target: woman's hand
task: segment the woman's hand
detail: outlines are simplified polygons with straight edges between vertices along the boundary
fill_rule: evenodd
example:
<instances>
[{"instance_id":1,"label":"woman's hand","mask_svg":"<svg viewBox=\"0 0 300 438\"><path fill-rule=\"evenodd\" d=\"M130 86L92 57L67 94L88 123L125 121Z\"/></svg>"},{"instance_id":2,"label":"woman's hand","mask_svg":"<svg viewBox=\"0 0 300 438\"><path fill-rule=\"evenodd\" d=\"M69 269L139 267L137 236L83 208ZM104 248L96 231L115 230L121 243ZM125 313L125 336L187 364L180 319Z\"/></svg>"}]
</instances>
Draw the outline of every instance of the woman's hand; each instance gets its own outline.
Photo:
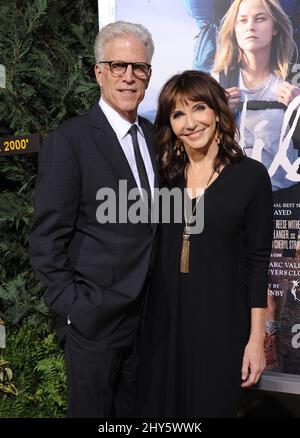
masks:
<instances>
[{"instance_id":1,"label":"woman's hand","mask_svg":"<svg viewBox=\"0 0 300 438\"><path fill-rule=\"evenodd\" d=\"M242 370L241 369L243 384L242 382L241 387L249 387L257 383L260 377L262 372L266 368L266 363L264 351L264 344L263 339L255 340L250 338L245 348L243 359Z\"/></svg>"},{"instance_id":2,"label":"woman's hand","mask_svg":"<svg viewBox=\"0 0 300 438\"><path fill-rule=\"evenodd\" d=\"M227 88L226 91L227 92L229 101L228 101L230 109L234 112L236 109L241 100L241 92L239 88L237 87L230 87L232 88Z\"/></svg>"},{"instance_id":3,"label":"woman's hand","mask_svg":"<svg viewBox=\"0 0 300 438\"><path fill-rule=\"evenodd\" d=\"M297 87L286 81L285 81L278 87L277 94L277 100L287 106L289 105L294 98L300 95L300 88Z\"/></svg>"}]
</instances>

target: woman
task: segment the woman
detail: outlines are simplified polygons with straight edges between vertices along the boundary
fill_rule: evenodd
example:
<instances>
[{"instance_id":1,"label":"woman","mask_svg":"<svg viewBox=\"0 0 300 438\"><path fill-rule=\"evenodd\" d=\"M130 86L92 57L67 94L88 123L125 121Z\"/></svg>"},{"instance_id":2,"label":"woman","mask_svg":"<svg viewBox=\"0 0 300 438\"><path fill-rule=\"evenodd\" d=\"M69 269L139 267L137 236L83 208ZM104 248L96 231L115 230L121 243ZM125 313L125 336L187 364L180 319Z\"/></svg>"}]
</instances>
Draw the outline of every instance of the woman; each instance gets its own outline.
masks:
<instances>
[{"instance_id":1,"label":"woman","mask_svg":"<svg viewBox=\"0 0 300 438\"><path fill-rule=\"evenodd\" d=\"M263 348L264 332L264 309L266 303L267 274L272 232L272 193L269 177L264 165L244 156L234 138L236 129L234 119L228 106L225 91L210 75L197 71L187 71L171 78L165 85L160 94L155 124L157 135L159 166L164 185L170 189L177 187L183 192L187 188L185 199L193 198L193 212L204 189L204 230L196 235L186 227L193 229L191 214L186 212L186 201L182 207L183 211L181 223L174 220L160 225L159 248L154 268L152 290L150 291L143 334L139 385L138 414L143 417L235 417L241 386L246 387L257 382L265 365Z\"/></svg>"},{"instance_id":2,"label":"woman","mask_svg":"<svg viewBox=\"0 0 300 438\"><path fill-rule=\"evenodd\" d=\"M278 0L234 0L222 22L218 37L218 53L213 71L214 78L218 73L220 83L227 91L229 95L229 105L233 111L241 109L241 102L245 103L243 108L244 117L239 114L239 118L245 121L240 127L242 136L241 142L247 155L256 158L269 168L278 150L285 109L295 97L300 95L300 89L286 80L290 63L296 47L293 38L293 30L289 19L281 7ZM296 183L286 178L286 172L280 165L271 179L273 191L289 187ZM298 157L298 150L294 148L291 141L287 153L288 159L292 164ZM275 106L274 102L284 104Z\"/></svg>"},{"instance_id":3,"label":"woman","mask_svg":"<svg viewBox=\"0 0 300 438\"><path fill-rule=\"evenodd\" d=\"M281 6L285 7L287 12L296 11L296 5L285 1L280 4L278 0L235 0L223 19L218 38L218 53L213 71L214 78L218 74L221 85L226 88L229 95L229 104L232 110L236 112L241 134L241 143L246 154L261 161L269 169L276 155L280 149L281 161L285 154L292 165L299 157L299 126L293 138L285 150L280 143L280 137L286 108L300 93L300 89L286 80L293 55L296 59L297 51L293 37L293 30L290 20ZM267 364L269 369L278 369L278 358L275 334L280 324L280 317L284 304L284 298L270 294L266 318L266 348ZM271 180L275 203L280 204L293 201L299 197L299 182L296 186L297 177L289 177L287 168L280 165L272 175ZM282 217L282 219L299 219L298 209L293 209L291 217ZM295 257L295 249L284 250L284 257ZM286 290L286 280L282 278L281 290ZM298 233L298 229L290 231Z\"/></svg>"}]
</instances>

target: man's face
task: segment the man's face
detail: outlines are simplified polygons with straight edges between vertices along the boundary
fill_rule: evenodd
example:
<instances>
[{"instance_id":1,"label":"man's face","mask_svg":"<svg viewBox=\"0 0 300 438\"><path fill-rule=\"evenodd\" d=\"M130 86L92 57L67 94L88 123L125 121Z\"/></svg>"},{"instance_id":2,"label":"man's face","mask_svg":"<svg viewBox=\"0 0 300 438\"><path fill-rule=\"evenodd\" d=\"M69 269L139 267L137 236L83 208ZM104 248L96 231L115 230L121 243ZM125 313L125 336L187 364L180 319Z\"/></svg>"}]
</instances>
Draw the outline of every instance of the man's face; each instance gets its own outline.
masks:
<instances>
[{"instance_id":1,"label":"man's face","mask_svg":"<svg viewBox=\"0 0 300 438\"><path fill-rule=\"evenodd\" d=\"M95 73L97 81L101 89L101 94L104 100L123 117L127 120L131 122L135 121L137 113L137 109L139 104L142 100L149 82L150 76L145 79L141 79L134 76L132 69L132 65L128 65L126 72L120 76L113 75L108 64L95 65ZM100 61L113 61L140 62L149 63L148 50L142 42L134 36L130 35L126 37L117 37L107 42L105 46L103 59Z\"/></svg>"}]
</instances>

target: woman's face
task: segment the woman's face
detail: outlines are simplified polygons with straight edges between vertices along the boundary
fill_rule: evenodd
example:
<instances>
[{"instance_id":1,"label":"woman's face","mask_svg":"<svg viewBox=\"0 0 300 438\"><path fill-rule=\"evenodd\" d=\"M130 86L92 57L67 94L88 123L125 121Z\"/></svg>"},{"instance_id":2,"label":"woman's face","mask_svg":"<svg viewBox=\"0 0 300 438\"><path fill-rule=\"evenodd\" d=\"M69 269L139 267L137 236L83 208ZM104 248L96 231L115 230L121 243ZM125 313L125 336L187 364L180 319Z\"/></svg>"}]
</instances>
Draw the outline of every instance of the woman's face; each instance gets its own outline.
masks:
<instances>
[{"instance_id":1,"label":"woman's face","mask_svg":"<svg viewBox=\"0 0 300 438\"><path fill-rule=\"evenodd\" d=\"M170 116L170 123L173 131L177 138L183 142L187 153L191 150L200 150L214 145L216 146L215 136L216 126L216 116L213 110L203 101L196 102L188 100L186 103L178 102L175 107Z\"/></svg>"},{"instance_id":2,"label":"woman's face","mask_svg":"<svg viewBox=\"0 0 300 438\"><path fill-rule=\"evenodd\" d=\"M272 17L265 7L262 0L242 0L241 4L240 4L236 20L235 29L235 33L238 45L243 52L251 52L255 53L261 51L266 51L266 53L270 53L273 36L277 33L274 27L274 22Z\"/></svg>"}]
</instances>

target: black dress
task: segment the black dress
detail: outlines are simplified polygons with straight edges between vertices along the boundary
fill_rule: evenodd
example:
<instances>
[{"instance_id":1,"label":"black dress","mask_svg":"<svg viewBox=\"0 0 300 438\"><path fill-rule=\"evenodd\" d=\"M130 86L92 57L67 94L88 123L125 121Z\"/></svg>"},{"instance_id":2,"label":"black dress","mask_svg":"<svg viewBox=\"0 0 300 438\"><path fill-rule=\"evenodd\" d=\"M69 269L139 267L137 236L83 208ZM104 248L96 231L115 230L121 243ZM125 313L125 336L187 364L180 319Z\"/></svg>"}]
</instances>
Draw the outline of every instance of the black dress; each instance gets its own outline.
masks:
<instances>
[{"instance_id":1,"label":"black dress","mask_svg":"<svg viewBox=\"0 0 300 438\"><path fill-rule=\"evenodd\" d=\"M240 392L242 357L249 333L250 307L265 307L267 299L267 275L272 236L272 191L268 173L261 163L246 157L238 163L226 166L218 177L206 190L204 200L204 231L200 234L192 235L190 241L190 271L187 275L179 272L182 235L184 223L160 224L159 247L153 275L153 282L149 297L143 331L138 393L137 414L141 417L235 417ZM177 184L183 190L184 178Z\"/></svg>"}]
</instances>

